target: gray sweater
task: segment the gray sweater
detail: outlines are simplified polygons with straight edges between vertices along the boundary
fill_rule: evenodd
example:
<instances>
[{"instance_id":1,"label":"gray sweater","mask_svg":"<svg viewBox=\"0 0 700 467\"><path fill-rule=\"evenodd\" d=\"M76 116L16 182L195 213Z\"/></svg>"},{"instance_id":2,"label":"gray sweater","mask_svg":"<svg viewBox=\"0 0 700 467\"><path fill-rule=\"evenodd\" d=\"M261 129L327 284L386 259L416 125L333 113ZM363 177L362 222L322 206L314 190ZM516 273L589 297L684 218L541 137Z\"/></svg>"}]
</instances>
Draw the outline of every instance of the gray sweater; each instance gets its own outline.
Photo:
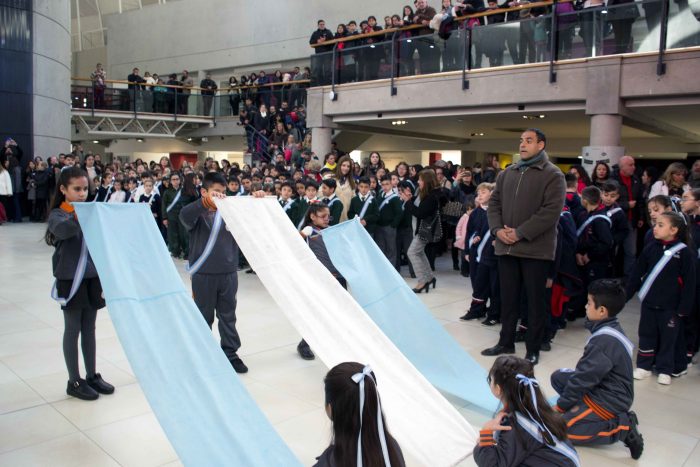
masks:
<instances>
[{"instance_id":1,"label":"gray sweater","mask_svg":"<svg viewBox=\"0 0 700 467\"><path fill-rule=\"evenodd\" d=\"M190 265L194 264L203 252L213 228L216 211L211 211L203 205L202 200L196 200L180 210L179 219L188 231L190 236L189 245L189 254L188 258ZM237 272L239 257L237 245L232 235L227 229L223 222L214 246L210 255L196 274L225 274Z\"/></svg>"},{"instance_id":2,"label":"gray sweater","mask_svg":"<svg viewBox=\"0 0 700 467\"><path fill-rule=\"evenodd\" d=\"M51 210L48 219L48 230L56 237L55 251L52 258L53 272L54 277L59 280L73 280L75 276L80 254L83 236L78 222L72 214L66 212L59 208ZM98 277L97 271L91 258L88 253L88 260L86 270L84 277L85 279Z\"/></svg>"}]
</instances>

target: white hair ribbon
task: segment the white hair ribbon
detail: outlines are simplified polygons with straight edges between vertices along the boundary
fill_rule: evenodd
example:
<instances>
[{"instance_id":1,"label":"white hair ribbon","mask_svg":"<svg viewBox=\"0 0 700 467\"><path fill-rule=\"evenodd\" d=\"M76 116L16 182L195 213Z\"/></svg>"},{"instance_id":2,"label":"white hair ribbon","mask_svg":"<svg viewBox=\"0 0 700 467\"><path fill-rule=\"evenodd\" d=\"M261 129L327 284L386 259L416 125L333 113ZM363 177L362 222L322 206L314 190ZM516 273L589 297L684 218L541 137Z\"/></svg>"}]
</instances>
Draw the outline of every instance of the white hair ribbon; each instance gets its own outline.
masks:
<instances>
[{"instance_id":1,"label":"white hair ribbon","mask_svg":"<svg viewBox=\"0 0 700 467\"><path fill-rule=\"evenodd\" d=\"M360 428L358 436L357 451L357 466L362 467L362 447L361 443L362 435L363 416L365 396L365 377L368 375L375 385L375 391L377 398L377 424L384 462L386 467L391 467L385 434L383 423L382 414L378 391L376 389L376 382L371 374L372 371L370 366L366 365L361 372L355 374L351 377L354 382L359 385L360 401Z\"/></svg>"},{"instance_id":2,"label":"white hair ribbon","mask_svg":"<svg viewBox=\"0 0 700 467\"><path fill-rule=\"evenodd\" d=\"M523 407L532 421L537 425L543 434L545 431L551 435L552 441L556 439L547 427L539 413L535 388L540 386L536 379L528 377L522 374L517 374L516 378L520 384L528 388L531 396L532 402L537 418L535 418L531 412L523 405Z\"/></svg>"}]
</instances>

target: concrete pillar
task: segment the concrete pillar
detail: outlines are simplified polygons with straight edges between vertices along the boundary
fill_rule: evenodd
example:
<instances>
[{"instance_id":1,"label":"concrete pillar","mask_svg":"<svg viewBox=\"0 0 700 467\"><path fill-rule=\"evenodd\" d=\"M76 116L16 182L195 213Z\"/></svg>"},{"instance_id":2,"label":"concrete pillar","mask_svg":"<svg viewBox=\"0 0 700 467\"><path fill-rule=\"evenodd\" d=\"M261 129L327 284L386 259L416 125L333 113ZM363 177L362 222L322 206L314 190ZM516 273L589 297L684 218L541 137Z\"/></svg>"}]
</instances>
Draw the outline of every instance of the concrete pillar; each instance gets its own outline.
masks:
<instances>
[{"instance_id":1,"label":"concrete pillar","mask_svg":"<svg viewBox=\"0 0 700 467\"><path fill-rule=\"evenodd\" d=\"M311 129L312 133L312 151L318 156L320 160L323 160L324 156L331 151L332 133L332 129L327 127L316 127Z\"/></svg>"},{"instance_id":2,"label":"concrete pillar","mask_svg":"<svg viewBox=\"0 0 700 467\"><path fill-rule=\"evenodd\" d=\"M611 166L616 165L621 157L625 154L625 149L621 144L622 115L610 114L591 115L590 135L589 146L583 147L582 152L583 166L590 175L594 168L596 163L600 161L604 162Z\"/></svg>"},{"instance_id":3,"label":"concrete pillar","mask_svg":"<svg viewBox=\"0 0 700 467\"><path fill-rule=\"evenodd\" d=\"M70 97L71 57L71 13L69 0L33 0L33 27L34 31L33 54L33 145L34 155L42 156L46 160L49 156L70 151L71 125Z\"/></svg>"}]
</instances>

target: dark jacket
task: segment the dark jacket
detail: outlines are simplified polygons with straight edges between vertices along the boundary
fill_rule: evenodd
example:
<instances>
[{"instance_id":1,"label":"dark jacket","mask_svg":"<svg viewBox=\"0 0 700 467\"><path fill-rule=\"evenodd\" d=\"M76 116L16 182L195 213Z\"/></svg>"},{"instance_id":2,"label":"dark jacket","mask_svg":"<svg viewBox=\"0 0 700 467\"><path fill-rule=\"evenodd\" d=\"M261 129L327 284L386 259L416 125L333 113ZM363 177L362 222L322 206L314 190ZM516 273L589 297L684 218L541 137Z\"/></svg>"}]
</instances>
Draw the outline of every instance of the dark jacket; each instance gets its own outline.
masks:
<instances>
[{"instance_id":1,"label":"dark jacket","mask_svg":"<svg viewBox=\"0 0 700 467\"><path fill-rule=\"evenodd\" d=\"M77 220L73 214L66 212L59 208L51 210L48 219L47 230L55 236L55 250L52 258L53 274L56 279L61 280L68 280L72 281L74 279L79 260L83 237L80 227ZM94 278L98 277L96 269L88 252L88 259L84 279Z\"/></svg>"},{"instance_id":2,"label":"dark jacket","mask_svg":"<svg viewBox=\"0 0 700 467\"><path fill-rule=\"evenodd\" d=\"M380 193L375 199L376 207L378 211L378 226L384 227L389 226L397 229L403 217L402 202L398 196L392 197L385 205L384 202L386 197L384 193Z\"/></svg>"},{"instance_id":3,"label":"dark jacket","mask_svg":"<svg viewBox=\"0 0 700 467\"><path fill-rule=\"evenodd\" d=\"M423 20L430 22L436 14L436 10L429 6L422 10L416 10L414 14L413 22L416 24L421 24ZM427 25L417 31L417 35L427 35L432 34L433 31Z\"/></svg>"},{"instance_id":4,"label":"dark jacket","mask_svg":"<svg viewBox=\"0 0 700 467\"><path fill-rule=\"evenodd\" d=\"M369 234L373 234L376 228L379 217L377 198L370 200L363 218L366 223L365 228ZM360 215L364 206L364 202L360 199L360 195L355 195L351 200L347 215L348 219L352 219L355 217ZM401 206L399 201L399 211L402 215Z\"/></svg>"},{"instance_id":5,"label":"dark jacket","mask_svg":"<svg viewBox=\"0 0 700 467\"><path fill-rule=\"evenodd\" d=\"M629 233L631 229L630 223L624 210L617 210L622 208L616 203L605 208L605 212L612 221L612 225L611 229L615 245L622 245L622 244Z\"/></svg>"},{"instance_id":6,"label":"dark jacket","mask_svg":"<svg viewBox=\"0 0 700 467\"><path fill-rule=\"evenodd\" d=\"M602 216L605 218L596 218L588 224L578 237L577 253L588 255L590 261L600 263L608 263L611 259L614 242L611 224L604 208L600 208L587 214L584 219L589 219L595 216Z\"/></svg>"},{"instance_id":7,"label":"dark jacket","mask_svg":"<svg viewBox=\"0 0 700 467\"><path fill-rule=\"evenodd\" d=\"M318 29L312 33L309 43L312 45L316 44L319 38L324 37L328 41L333 40L333 34L329 29L318 30ZM333 45L324 45L315 47L315 53L329 52L333 50Z\"/></svg>"},{"instance_id":8,"label":"dark jacket","mask_svg":"<svg viewBox=\"0 0 700 467\"><path fill-rule=\"evenodd\" d=\"M334 445L330 445L320 456L316 458L317 462L312 467L334 467L337 465L333 457L334 451ZM400 457L399 462L395 467L405 467L405 463L399 444L392 438L387 439L387 444L389 447L393 446L399 453ZM392 461L392 467L394 466L393 459Z\"/></svg>"},{"instance_id":9,"label":"dark jacket","mask_svg":"<svg viewBox=\"0 0 700 467\"><path fill-rule=\"evenodd\" d=\"M627 187L623 182L619 170L615 170L612 175L611 178L620 185L620 196L617 203L625 212L628 216L631 210L631 218L632 226L636 228L636 225L639 219L644 219L646 214L644 210L644 186L636 175L632 175L631 182L632 199L630 199L629 193ZM630 200L636 201L635 207L630 210L629 205Z\"/></svg>"},{"instance_id":10,"label":"dark jacket","mask_svg":"<svg viewBox=\"0 0 700 467\"><path fill-rule=\"evenodd\" d=\"M179 214L180 220L189 233L189 254L188 258L190 265L194 264L203 252L207 243L213 228L216 211L210 211L199 199L182 208ZM223 222L211 253L196 274L225 274L237 272L239 260L237 243Z\"/></svg>"},{"instance_id":11,"label":"dark jacket","mask_svg":"<svg viewBox=\"0 0 700 467\"><path fill-rule=\"evenodd\" d=\"M438 187L431 191L425 199L420 202L419 206L414 205L415 196L411 201L404 203L404 211L409 213L418 219L415 232L418 233L421 223L425 220L431 219L447 201L443 189Z\"/></svg>"},{"instance_id":12,"label":"dark jacket","mask_svg":"<svg viewBox=\"0 0 700 467\"><path fill-rule=\"evenodd\" d=\"M48 169L46 170L40 170L36 172L35 180L36 184L36 199L45 199L49 198L49 178L50 174Z\"/></svg>"},{"instance_id":13,"label":"dark jacket","mask_svg":"<svg viewBox=\"0 0 700 467\"><path fill-rule=\"evenodd\" d=\"M642 304L653 308L671 310L676 310L677 314L687 316L691 313L694 301L695 287L695 265L698 252L686 247L677 252L659 274L646 295ZM627 284L627 296L628 300L639 290L643 283L643 279L649 274L667 249L680 242L676 241L667 244L658 240L654 240L645 246L635 265L634 270Z\"/></svg>"},{"instance_id":14,"label":"dark jacket","mask_svg":"<svg viewBox=\"0 0 700 467\"><path fill-rule=\"evenodd\" d=\"M160 196L155 190L151 193L152 197L145 194L140 195L138 202L141 203L149 203L150 210L154 215L154 220L159 221L162 215L161 200Z\"/></svg>"},{"instance_id":15,"label":"dark jacket","mask_svg":"<svg viewBox=\"0 0 700 467\"><path fill-rule=\"evenodd\" d=\"M489 430L480 430L480 443L473 449L474 460L479 467L509 467L513 466L526 467L574 467L575 465L569 458L555 451L531 435L520 426L515 417L525 417L519 414L517 415L510 415L503 420L502 425L514 427L513 429L500 431L495 433ZM573 447L569 440L561 441L573 451Z\"/></svg>"},{"instance_id":16,"label":"dark jacket","mask_svg":"<svg viewBox=\"0 0 700 467\"><path fill-rule=\"evenodd\" d=\"M548 260L554 260L556 245L556 227L564 204L565 194L565 184L564 175L561 170L549 161L545 151L542 160L528 167L520 168L515 164L500 172L497 178L496 186L489 201L488 219L492 235L496 239L495 252L497 256L508 255L517 257ZM496 238L496 233L507 225L516 229L521 239L513 245L506 245Z\"/></svg>"},{"instance_id":17,"label":"dark jacket","mask_svg":"<svg viewBox=\"0 0 700 467\"><path fill-rule=\"evenodd\" d=\"M337 195L331 198L324 198L323 202L329 206L330 216L329 226L336 225L339 223L342 212L344 208L343 203Z\"/></svg>"},{"instance_id":18,"label":"dark jacket","mask_svg":"<svg viewBox=\"0 0 700 467\"><path fill-rule=\"evenodd\" d=\"M583 401L584 396L588 396L593 402L614 414L626 413L631 407L634 399L633 380L633 365L632 358L624 344L615 337L607 334L600 334L589 339L585 346L584 351L559 398L557 404L562 410L567 411ZM613 317L602 321L592 322L587 322L587 326L593 334L607 327L625 334L617 318Z\"/></svg>"},{"instance_id":19,"label":"dark jacket","mask_svg":"<svg viewBox=\"0 0 700 467\"><path fill-rule=\"evenodd\" d=\"M218 88L216 82L210 79L209 79L204 78L200 83L200 88L202 88L201 94L204 95L211 95L211 96L215 95ZM210 87L212 88L210 89L206 89Z\"/></svg>"}]
</instances>

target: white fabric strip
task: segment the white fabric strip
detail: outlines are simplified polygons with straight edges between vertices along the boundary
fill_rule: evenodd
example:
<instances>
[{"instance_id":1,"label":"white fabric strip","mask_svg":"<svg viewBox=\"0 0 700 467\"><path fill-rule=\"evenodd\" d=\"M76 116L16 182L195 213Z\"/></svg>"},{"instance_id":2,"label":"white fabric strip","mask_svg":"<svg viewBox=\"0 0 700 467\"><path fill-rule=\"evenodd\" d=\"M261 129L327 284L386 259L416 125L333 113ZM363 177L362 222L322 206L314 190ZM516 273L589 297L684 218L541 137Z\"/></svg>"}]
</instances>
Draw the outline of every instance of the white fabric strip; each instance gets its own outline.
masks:
<instances>
[{"instance_id":1,"label":"white fabric strip","mask_svg":"<svg viewBox=\"0 0 700 467\"><path fill-rule=\"evenodd\" d=\"M274 198L229 197L224 200L216 200L218 209L245 256L270 294L319 357L329 368L344 361L354 361L370 365L376 374L383 407L387 418L387 427L398 441L404 451L422 465L437 467L455 465L471 454L478 434L452 405L426 380L377 326L349 294L316 258Z\"/></svg>"}]
</instances>

